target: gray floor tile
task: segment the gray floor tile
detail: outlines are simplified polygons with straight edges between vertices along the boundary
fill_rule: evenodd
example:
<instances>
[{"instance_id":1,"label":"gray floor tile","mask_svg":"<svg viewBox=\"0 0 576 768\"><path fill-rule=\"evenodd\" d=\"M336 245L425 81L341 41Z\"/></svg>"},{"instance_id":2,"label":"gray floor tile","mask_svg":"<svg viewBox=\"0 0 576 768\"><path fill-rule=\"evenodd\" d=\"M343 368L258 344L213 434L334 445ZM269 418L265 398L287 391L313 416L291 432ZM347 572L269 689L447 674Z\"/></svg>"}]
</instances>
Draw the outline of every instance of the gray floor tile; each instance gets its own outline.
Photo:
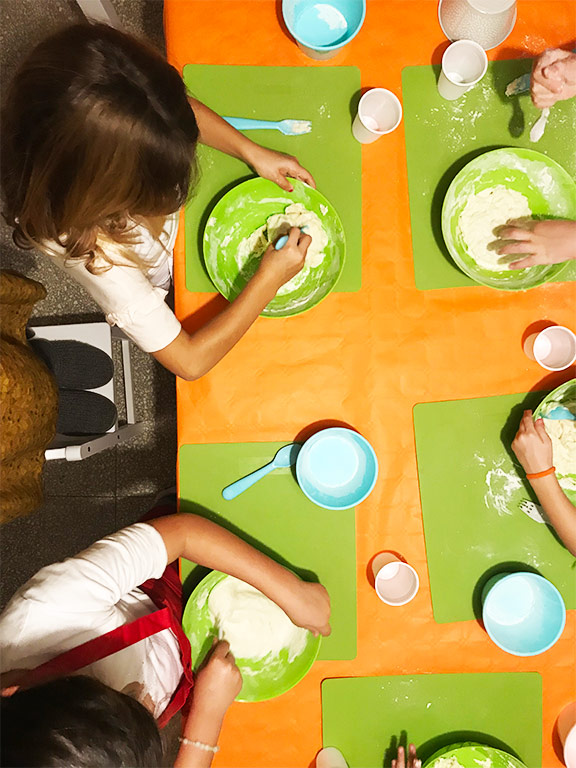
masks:
<instances>
[{"instance_id":1,"label":"gray floor tile","mask_svg":"<svg viewBox=\"0 0 576 768\"><path fill-rule=\"evenodd\" d=\"M47 461L44 468L43 475L45 494L48 498L59 497L116 497L116 448L112 448L80 461L69 462L64 460Z\"/></svg>"},{"instance_id":2,"label":"gray floor tile","mask_svg":"<svg viewBox=\"0 0 576 768\"><path fill-rule=\"evenodd\" d=\"M152 506L156 494L151 495L126 497L117 499L115 523L116 530L119 530L132 524L139 521L148 511Z\"/></svg>"},{"instance_id":3,"label":"gray floor tile","mask_svg":"<svg viewBox=\"0 0 576 768\"><path fill-rule=\"evenodd\" d=\"M64 497L47 499L43 508L29 517L17 519L3 526L0 533L2 555L0 568L2 592L1 601L2 608L14 592L42 567L77 553L99 539L115 530L115 499L109 498Z\"/></svg>"}]
</instances>

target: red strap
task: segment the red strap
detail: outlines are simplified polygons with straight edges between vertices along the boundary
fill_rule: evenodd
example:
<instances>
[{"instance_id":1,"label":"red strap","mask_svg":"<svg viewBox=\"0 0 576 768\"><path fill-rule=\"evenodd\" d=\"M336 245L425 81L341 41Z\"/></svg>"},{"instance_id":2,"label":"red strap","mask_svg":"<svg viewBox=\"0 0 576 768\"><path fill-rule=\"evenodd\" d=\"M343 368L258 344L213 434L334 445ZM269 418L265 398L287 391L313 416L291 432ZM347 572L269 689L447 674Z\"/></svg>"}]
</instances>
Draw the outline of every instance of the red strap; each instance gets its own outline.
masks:
<instances>
[{"instance_id":1,"label":"red strap","mask_svg":"<svg viewBox=\"0 0 576 768\"><path fill-rule=\"evenodd\" d=\"M168 608L164 608L144 616L128 624L120 626L102 636L96 637L61 654L28 672L24 676L18 683L23 686L35 685L59 676L69 675L85 667L172 626L172 619Z\"/></svg>"}]
</instances>

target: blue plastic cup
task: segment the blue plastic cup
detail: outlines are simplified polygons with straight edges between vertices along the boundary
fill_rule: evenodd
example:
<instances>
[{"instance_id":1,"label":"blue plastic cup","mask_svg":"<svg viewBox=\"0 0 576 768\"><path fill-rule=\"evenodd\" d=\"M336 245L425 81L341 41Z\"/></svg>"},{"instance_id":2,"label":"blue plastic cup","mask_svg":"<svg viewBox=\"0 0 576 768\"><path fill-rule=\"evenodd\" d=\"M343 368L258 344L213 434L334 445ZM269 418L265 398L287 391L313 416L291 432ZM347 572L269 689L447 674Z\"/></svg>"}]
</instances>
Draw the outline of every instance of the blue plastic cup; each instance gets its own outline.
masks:
<instances>
[{"instance_id":1,"label":"blue plastic cup","mask_svg":"<svg viewBox=\"0 0 576 768\"><path fill-rule=\"evenodd\" d=\"M282 7L284 20L288 29L304 53L315 59L324 59L331 58L357 35L364 21L366 10L366 0L283 0Z\"/></svg>"},{"instance_id":2,"label":"blue plastic cup","mask_svg":"<svg viewBox=\"0 0 576 768\"><path fill-rule=\"evenodd\" d=\"M553 646L561 636L565 625L566 611L562 597L555 586L540 575L529 572L517 572L491 578L483 589L483 623L488 634L494 643L504 651L517 656L531 656L541 654Z\"/></svg>"}]
</instances>

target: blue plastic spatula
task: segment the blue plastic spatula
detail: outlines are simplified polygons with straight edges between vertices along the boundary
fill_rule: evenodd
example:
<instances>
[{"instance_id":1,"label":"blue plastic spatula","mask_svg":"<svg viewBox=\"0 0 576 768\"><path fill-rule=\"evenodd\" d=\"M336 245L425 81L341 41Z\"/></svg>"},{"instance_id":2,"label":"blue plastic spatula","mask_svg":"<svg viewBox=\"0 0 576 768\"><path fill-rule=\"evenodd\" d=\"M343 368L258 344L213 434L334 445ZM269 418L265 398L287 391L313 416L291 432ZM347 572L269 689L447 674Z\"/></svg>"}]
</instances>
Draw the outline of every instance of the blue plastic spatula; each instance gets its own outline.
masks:
<instances>
[{"instance_id":1,"label":"blue plastic spatula","mask_svg":"<svg viewBox=\"0 0 576 768\"><path fill-rule=\"evenodd\" d=\"M236 481L223 489L222 494L223 498L227 500L232 500L250 487L262 478L277 468L287 468L295 464L301 445L297 443L291 443L281 448L276 454L271 462L246 476Z\"/></svg>"},{"instance_id":2,"label":"blue plastic spatula","mask_svg":"<svg viewBox=\"0 0 576 768\"><path fill-rule=\"evenodd\" d=\"M245 118L227 117L223 117L224 120L238 130L272 129L277 130L288 136L293 135L293 136L305 134L311 132L312 128L312 123L307 120L286 119L281 121L269 121Z\"/></svg>"}]
</instances>

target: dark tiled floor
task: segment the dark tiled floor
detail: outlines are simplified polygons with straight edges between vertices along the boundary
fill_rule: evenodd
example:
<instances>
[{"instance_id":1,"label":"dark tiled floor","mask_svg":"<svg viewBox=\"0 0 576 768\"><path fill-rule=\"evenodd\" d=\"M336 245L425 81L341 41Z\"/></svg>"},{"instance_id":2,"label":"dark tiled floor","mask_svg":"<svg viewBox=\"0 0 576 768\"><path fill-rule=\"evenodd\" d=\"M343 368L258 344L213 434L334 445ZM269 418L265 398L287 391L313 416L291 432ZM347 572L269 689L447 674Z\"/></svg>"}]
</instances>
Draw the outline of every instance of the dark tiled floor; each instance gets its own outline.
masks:
<instances>
[{"instance_id":1,"label":"dark tiled floor","mask_svg":"<svg viewBox=\"0 0 576 768\"><path fill-rule=\"evenodd\" d=\"M0 608L4 605L16 589L42 566L75 553L99 538L136 520L146 511L157 492L174 484L176 463L175 378L159 366L152 358L132 347L132 358L137 419L145 424L145 432L133 441L80 462L55 461L47 463L44 474L45 502L43 508L29 518L16 520L0 528ZM9 228L2 222L0 229L0 265L20 272L41 282L47 288L48 296L35 307L32 323L43 324L99 320L103 319L99 308L81 288L67 278L41 254L21 251L13 245ZM2 83L7 82L21 58L41 39L60 27L84 19L74 0L1 0L0 40ZM112 0L125 30L151 40L157 47L164 48L162 22L163 0Z\"/></svg>"}]
</instances>

